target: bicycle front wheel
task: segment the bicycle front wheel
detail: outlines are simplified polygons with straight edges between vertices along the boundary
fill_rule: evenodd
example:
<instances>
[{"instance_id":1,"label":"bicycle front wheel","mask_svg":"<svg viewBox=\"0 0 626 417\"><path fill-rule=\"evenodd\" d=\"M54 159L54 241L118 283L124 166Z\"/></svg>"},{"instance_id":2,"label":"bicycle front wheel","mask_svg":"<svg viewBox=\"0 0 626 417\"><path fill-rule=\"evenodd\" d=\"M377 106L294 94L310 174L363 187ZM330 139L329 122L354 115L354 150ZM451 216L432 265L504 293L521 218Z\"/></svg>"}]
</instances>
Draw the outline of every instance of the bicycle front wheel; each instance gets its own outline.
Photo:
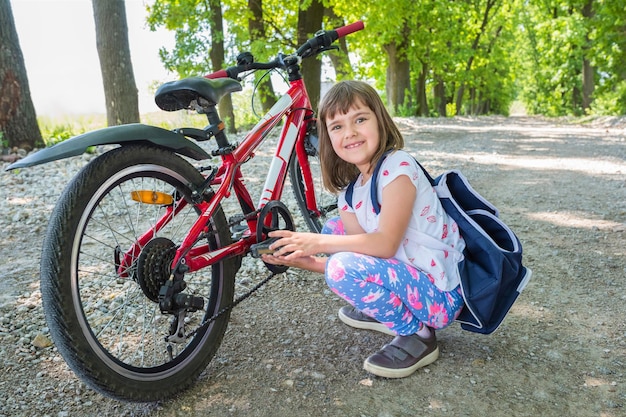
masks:
<instances>
[{"instance_id":1,"label":"bicycle front wheel","mask_svg":"<svg viewBox=\"0 0 626 417\"><path fill-rule=\"evenodd\" d=\"M308 158L308 162L313 182L313 191L315 196L316 206L316 210L309 207L306 200L306 194L307 188L303 178L302 168L294 151L292 154L289 167L290 180L298 206L307 226L311 232L319 233L327 220L338 215L337 204L337 197L326 190L323 185L321 167L319 159L319 155L315 147L309 143L307 137L305 147Z\"/></svg>"},{"instance_id":2,"label":"bicycle front wheel","mask_svg":"<svg viewBox=\"0 0 626 417\"><path fill-rule=\"evenodd\" d=\"M169 276L174 252L199 214L199 208L189 199L193 191L205 179L191 164L171 152L145 145L128 145L105 153L90 163L68 184L52 214L43 248L41 264L41 287L44 310L51 334L59 351L73 371L93 388L106 395L119 399L134 401L154 401L170 397L191 385L213 357L220 344L227 327L228 313L206 326L200 327L201 323L232 302L234 294L234 278L237 268L236 259L225 260L201 271L185 274L186 293L203 299L204 309L178 316L162 313L159 304L159 291ZM208 238L200 243L214 250L231 243L224 213L220 206L207 225ZM171 341L172 329L183 329L183 336ZM137 248L137 241L145 242Z\"/></svg>"}]
</instances>

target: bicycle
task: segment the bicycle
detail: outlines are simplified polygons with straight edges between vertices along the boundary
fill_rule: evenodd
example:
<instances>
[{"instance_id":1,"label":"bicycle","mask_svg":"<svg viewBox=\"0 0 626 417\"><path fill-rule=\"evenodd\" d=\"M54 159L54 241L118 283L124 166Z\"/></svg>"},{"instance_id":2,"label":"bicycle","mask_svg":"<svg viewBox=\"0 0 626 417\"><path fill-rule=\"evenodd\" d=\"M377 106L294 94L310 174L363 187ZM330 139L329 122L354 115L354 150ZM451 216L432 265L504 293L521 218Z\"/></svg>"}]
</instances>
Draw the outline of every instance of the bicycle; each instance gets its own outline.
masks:
<instances>
[{"instance_id":1,"label":"bicycle","mask_svg":"<svg viewBox=\"0 0 626 417\"><path fill-rule=\"evenodd\" d=\"M112 127L84 134L37 152L7 167L12 170L81 154L91 145L121 144L97 157L82 169L66 187L52 213L43 246L41 262L41 291L46 319L56 347L73 371L94 389L110 397L132 401L150 401L166 399L190 387L215 355L226 331L235 292L235 276L245 255L257 256L267 247L267 233L278 228L294 229L291 214L280 200L288 175L300 210L311 231L319 232L326 217L337 210L336 197L324 202L314 188L321 183L312 173L317 163L314 113L300 71L301 60L331 49L333 41L364 28L361 21L334 30L320 31L290 55L280 54L271 62L259 63L244 53L236 66L202 77L193 77L163 84L154 95L158 106L167 111L190 109L206 116L209 124L205 129L185 128L170 130L140 124ZM229 142L216 107L222 96L242 90L238 77L243 72L275 69L288 72L289 89L239 144ZM254 204L240 169L251 161L271 131L283 122L259 203ZM227 220L221 203L232 194L236 197L241 213ZM218 147L209 154L191 140L200 141L214 140ZM204 161L213 157L221 159L217 166L194 166L188 159ZM267 265L274 275L287 268Z\"/></svg>"}]
</instances>

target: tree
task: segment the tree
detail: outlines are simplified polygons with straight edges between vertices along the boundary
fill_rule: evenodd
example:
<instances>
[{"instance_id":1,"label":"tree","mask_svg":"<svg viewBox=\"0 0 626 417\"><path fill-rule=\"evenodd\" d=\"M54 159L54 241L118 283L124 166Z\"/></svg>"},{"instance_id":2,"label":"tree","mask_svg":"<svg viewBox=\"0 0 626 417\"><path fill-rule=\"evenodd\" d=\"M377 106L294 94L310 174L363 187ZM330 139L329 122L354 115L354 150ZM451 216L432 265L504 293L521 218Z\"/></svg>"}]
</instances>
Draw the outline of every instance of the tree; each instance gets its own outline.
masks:
<instances>
[{"instance_id":1,"label":"tree","mask_svg":"<svg viewBox=\"0 0 626 417\"><path fill-rule=\"evenodd\" d=\"M248 31L251 44L257 47L262 47L265 43L267 37L265 29L265 22L263 18L263 7L262 0L249 0L248 5L251 15L248 21ZM263 113L269 111L276 101L275 93L271 81L271 77L265 77L262 75L257 75L258 90L261 101Z\"/></svg>"},{"instance_id":2,"label":"tree","mask_svg":"<svg viewBox=\"0 0 626 417\"><path fill-rule=\"evenodd\" d=\"M626 15L623 0L605 0L601 2L593 1L593 17L589 24L589 35L591 43L588 58L594 66L594 74L595 86L591 108L593 113L612 115L626 115L626 35Z\"/></svg>"},{"instance_id":3,"label":"tree","mask_svg":"<svg viewBox=\"0 0 626 417\"><path fill-rule=\"evenodd\" d=\"M321 0L300 0L298 13L297 34L297 43L300 45L307 41L314 33L321 29L324 13L324 7ZM301 65L303 78L306 84L311 103L314 109L316 109L320 98L321 86L321 74L322 62L320 56L304 60Z\"/></svg>"},{"instance_id":4,"label":"tree","mask_svg":"<svg viewBox=\"0 0 626 417\"><path fill-rule=\"evenodd\" d=\"M348 79L352 79L354 76L354 72L349 58L346 37L343 37L338 40L337 45L340 51L328 53L335 72L337 81ZM345 20L337 15L332 8L325 8L325 15L327 18L327 22L330 28L336 28L344 26L346 24Z\"/></svg>"},{"instance_id":5,"label":"tree","mask_svg":"<svg viewBox=\"0 0 626 417\"><path fill-rule=\"evenodd\" d=\"M9 0L0 0L0 138L10 146L30 150L43 144L41 133L38 126L34 106L32 102L23 56L21 50L11 7Z\"/></svg>"},{"instance_id":6,"label":"tree","mask_svg":"<svg viewBox=\"0 0 626 417\"><path fill-rule=\"evenodd\" d=\"M591 104L595 71L591 64L591 52L594 48L590 36L592 27L599 32L603 29L596 19L592 4L586 0L555 0L549 3L536 0L528 3L524 9L524 32L526 39L520 39L520 46L525 44L525 54L530 58L525 63L522 94L523 100L531 113L553 116L584 114Z\"/></svg>"},{"instance_id":7,"label":"tree","mask_svg":"<svg viewBox=\"0 0 626 417\"><path fill-rule=\"evenodd\" d=\"M497 6L499 0L487 0L485 6L484 13L483 13L480 26L476 32L472 41L470 54L465 65L465 75L467 76L470 72L477 53L481 38L487 30L488 25L492 17L490 14L493 8ZM456 107L456 114L459 115L462 113L462 108L463 100L466 84L465 79L461 78L460 88L457 90Z\"/></svg>"},{"instance_id":8,"label":"tree","mask_svg":"<svg viewBox=\"0 0 626 417\"><path fill-rule=\"evenodd\" d=\"M156 0L152 5L147 7L148 14L147 21L151 30L155 30L159 27L164 27L175 32L175 47L170 51L162 47L159 52L161 60L167 69L177 73L181 78L202 75L225 68L226 44L223 27L223 2L219 0L212 0L208 2L197 0L190 0L174 2L166 0ZM219 113L225 121L229 132L234 132L236 128L236 122L231 98L229 94L222 99L219 105Z\"/></svg>"},{"instance_id":9,"label":"tree","mask_svg":"<svg viewBox=\"0 0 626 417\"><path fill-rule=\"evenodd\" d=\"M350 21L359 20L364 14L374 17L365 21L366 30L357 36L348 39L351 45L355 45L362 63L368 63L363 67L356 70L362 78L372 78L377 81L376 86L386 92L385 97L389 108L393 112L405 107L409 107L411 100L411 64L409 47L413 40L412 24L417 10L421 6L415 2L407 0L390 0L382 2L375 0L368 0L359 2L338 2L334 4L334 11L339 15Z\"/></svg>"},{"instance_id":10,"label":"tree","mask_svg":"<svg viewBox=\"0 0 626 417\"><path fill-rule=\"evenodd\" d=\"M108 126L139 122L138 93L134 77L130 54L125 6L124 0L92 0L96 32L96 41L103 81L106 105L107 120Z\"/></svg>"},{"instance_id":11,"label":"tree","mask_svg":"<svg viewBox=\"0 0 626 417\"><path fill-rule=\"evenodd\" d=\"M386 91L388 104L392 109L392 113L396 113L401 106L405 106L409 104L410 100L406 93L410 90L410 63L407 54L408 47L407 43L408 41L406 37L400 37L400 41L391 41L383 46L388 58L388 64L386 74L386 83L385 87ZM402 31L408 32L407 26L403 25Z\"/></svg>"},{"instance_id":12,"label":"tree","mask_svg":"<svg viewBox=\"0 0 626 417\"><path fill-rule=\"evenodd\" d=\"M595 85L595 71L591 62L590 52L592 44L589 35L588 31L584 36L582 69L582 106L584 111L588 111L591 106L593 93ZM586 0L586 2L582 8L582 15L585 20L590 22L594 17L593 0Z\"/></svg>"},{"instance_id":13,"label":"tree","mask_svg":"<svg viewBox=\"0 0 626 417\"><path fill-rule=\"evenodd\" d=\"M220 0L209 0L209 4L210 18L209 18L211 33L215 35L211 37L211 44L210 57L213 69L221 69L224 65L224 42L223 29L222 8ZM232 98L229 93L221 99L218 105L220 115L226 124L228 132L236 132L235 117L232 102Z\"/></svg>"}]
</instances>

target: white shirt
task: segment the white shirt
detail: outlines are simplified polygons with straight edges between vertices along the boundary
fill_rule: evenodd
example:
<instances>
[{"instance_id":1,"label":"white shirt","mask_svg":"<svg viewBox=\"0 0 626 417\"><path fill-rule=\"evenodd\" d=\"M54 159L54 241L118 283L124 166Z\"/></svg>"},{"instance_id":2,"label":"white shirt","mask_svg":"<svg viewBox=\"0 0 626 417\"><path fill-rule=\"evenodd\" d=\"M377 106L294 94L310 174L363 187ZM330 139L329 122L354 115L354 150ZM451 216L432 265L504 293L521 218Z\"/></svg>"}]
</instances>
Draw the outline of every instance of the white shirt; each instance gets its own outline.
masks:
<instances>
[{"instance_id":1,"label":"white shirt","mask_svg":"<svg viewBox=\"0 0 626 417\"><path fill-rule=\"evenodd\" d=\"M450 291L460 284L460 279L457 265L463 258L462 252L465 247L465 243L459 232L456 222L450 218L444 210L434 189L425 175L411 155L404 151L396 151L387 156L381 167L377 181L378 198L380 205L384 206L382 195L383 188L401 175L409 177L417 191L411 218L402 243L394 257L401 261L412 265L429 276L430 280L441 290ZM345 189L339 194L338 204L341 210L355 214L360 225L366 233L377 231L379 224L379 217L373 210L370 192L372 178L361 186L361 176L358 176L353 190L352 205L353 209L348 206L345 197Z\"/></svg>"}]
</instances>

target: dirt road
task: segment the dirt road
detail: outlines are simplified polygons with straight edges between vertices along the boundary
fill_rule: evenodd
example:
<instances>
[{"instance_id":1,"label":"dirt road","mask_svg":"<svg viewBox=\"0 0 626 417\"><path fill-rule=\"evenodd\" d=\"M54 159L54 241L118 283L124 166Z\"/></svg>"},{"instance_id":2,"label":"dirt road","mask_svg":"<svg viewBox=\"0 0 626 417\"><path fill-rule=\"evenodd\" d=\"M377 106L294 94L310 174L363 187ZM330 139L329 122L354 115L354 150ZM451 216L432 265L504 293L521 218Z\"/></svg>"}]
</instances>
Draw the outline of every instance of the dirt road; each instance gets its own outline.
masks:
<instances>
[{"instance_id":1,"label":"dirt road","mask_svg":"<svg viewBox=\"0 0 626 417\"><path fill-rule=\"evenodd\" d=\"M389 340L389 336L347 328L335 316L342 303L326 289L322 276L291 270L273 281L235 309L221 349L195 386L178 398L158 404L127 404L105 398L85 387L67 367L53 347L35 347L33 343L45 345L47 331L38 290L38 265L40 244L50 210L68 177L85 162L79 159L13 174L2 172L0 192L2 269L0 273L0 354L3 364L0 374L0 416L280 416L403 416L407 415L496 416L626 416L626 121L609 119L583 125L544 119L491 117L475 119L397 119L410 149L433 174L447 168L460 168L476 188L501 209L501 216L519 236L524 246L525 264L534 271L533 278L498 331L488 337L463 331L456 323L438 333L441 355L438 361L403 380L385 380L368 375L361 367L364 359ZM267 273L251 259L245 259L249 280L261 280Z\"/></svg>"}]
</instances>

